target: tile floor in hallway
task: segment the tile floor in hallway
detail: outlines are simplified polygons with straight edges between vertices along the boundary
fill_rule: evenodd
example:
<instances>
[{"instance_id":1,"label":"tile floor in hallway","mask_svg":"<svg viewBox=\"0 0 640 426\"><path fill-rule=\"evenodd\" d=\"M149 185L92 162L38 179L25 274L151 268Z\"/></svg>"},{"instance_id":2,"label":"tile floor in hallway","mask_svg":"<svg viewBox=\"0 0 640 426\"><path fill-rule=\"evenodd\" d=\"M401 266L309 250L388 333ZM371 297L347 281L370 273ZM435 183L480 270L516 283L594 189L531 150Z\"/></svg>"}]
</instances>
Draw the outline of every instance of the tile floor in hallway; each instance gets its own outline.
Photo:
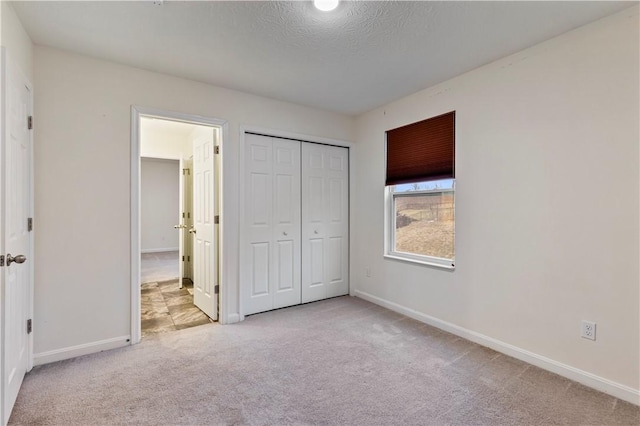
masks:
<instances>
[{"instance_id":1,"label":"tile floor in hallway","mask_svg":"<svg viewBox=\"0 0 640 426\"><path fill-rule=\"evenodd\" d=\"M211 323L210 318L194 305L192 292L193 284L190 280L184 280L183 288L179 288L178 279L166 281L146 283L141 285L141 318L142 336L146 337L155 334L178 330Z\"/></svg>"}]
</instances>

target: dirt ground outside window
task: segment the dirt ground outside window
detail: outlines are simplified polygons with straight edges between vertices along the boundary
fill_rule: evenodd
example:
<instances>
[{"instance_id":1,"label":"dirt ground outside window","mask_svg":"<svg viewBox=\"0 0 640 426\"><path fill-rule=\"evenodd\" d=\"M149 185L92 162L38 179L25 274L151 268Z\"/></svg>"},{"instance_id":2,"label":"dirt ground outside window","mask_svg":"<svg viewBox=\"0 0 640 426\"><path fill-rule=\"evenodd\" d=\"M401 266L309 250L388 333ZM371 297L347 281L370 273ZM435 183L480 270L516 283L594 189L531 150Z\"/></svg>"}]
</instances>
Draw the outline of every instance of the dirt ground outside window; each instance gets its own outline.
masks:
<instances>
[{"instance_id":1,"label":"dirt ground outside window","mask_svg":"<svg viewBox=\"0 0 640 426\"><path fill-rule=\"evenodd\" d=\"M455 213L453 193L434 193L415 196L398 196L395 201L396 217L396 225L395 251L450 259L454 259Z\"/></svg>"}]
</instances>

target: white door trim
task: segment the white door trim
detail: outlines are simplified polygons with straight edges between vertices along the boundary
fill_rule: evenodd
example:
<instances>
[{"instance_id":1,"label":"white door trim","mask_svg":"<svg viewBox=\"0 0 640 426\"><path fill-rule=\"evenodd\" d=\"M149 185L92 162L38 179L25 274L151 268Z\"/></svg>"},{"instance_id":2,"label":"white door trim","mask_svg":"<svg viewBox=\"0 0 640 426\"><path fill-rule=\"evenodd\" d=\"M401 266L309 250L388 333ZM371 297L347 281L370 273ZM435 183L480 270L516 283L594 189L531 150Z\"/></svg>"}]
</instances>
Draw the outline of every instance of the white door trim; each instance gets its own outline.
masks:
<instances>
[{"instance_id":1,"label":"white door trim","mask_svg":"<svg viewBox=\"0 0 640 426\"><path fill-rule=\"evenodd\" d=\"M34 230L29 233L29 250L27 254L29 273L28 298L28 317L34 320L34 280L35 262L34 237L35 231L34 202L34 142L33 131L29 131L29 142L30 156L29 160L30 172L29 201L29 215L34 221ZM9 52L4 46L0 46L0 84L1 88L0 111L0 145L0 164L4 161L2 155L6 141L6 101L7 91L5 85L5 74ZM18 65L13 65L19 70L21 79L29 91L29 107L28 116L34 116L34 104L33 85ZM3 343L5 332L3 306L0 304L0 372L4 366L4 349ZM34 367L33 345L35 331L28 335L27 344L27 372ZM0 420L4 419L5 413L10 407L5 407L4 379L0 385ZM4 239L0 238L0 253L7 254L4 245ZM4 274L0 274L0 293L4 290ZM0 173L0 188L3 188L3 173Z\"/></svg>"},{"instance_id":2,"label":"white door trim","mask_svg":"<svg viewBox=\"0 0 640 426\"><path fill-rule=\"evenodd\" d=\"M219 189L220 211L224 211L223 173L225 165L223 159L224 143L228 141L228 124L227 120L147 107L132 105L131 110L131 188L130 208L131 212L130 233L131 240L130 247L131 268L130 272L131 304L130 320L131 328L131 344L138 344L141 339L141 334L140 257L140 117L150 117L185 122L202 125L214 126L221 129L220 152L222 169L220 175ZM219 320L222 324L228 323L229 307L226 277L223 258L226 254L222 252L219 264L220 288L219 300L220 305ZM220 247L223 247L224 229L223 225L224 215L220 215L219 235Z\"/></svg>"},{"instance_id":3,"label":"white door trim","mask_svg":"<svg viewBox=\"0 0 640 426\"><path fill-rule=\"evenodd\" d=\"M248 125L240 125L240 131L241 141L244 142L244 133L255 133L267 136L274 137L287 138L300 141L332 145L350 148L354 146L353 142L316 136L274 129L265 127Z\"/></svg>"},{"instance_id":4,"label":"white door trim","mask_svg":"<svg viewBox=\"0 0 640 426\"><path fill-rule=\"evenodd\" d=\"M252 125L241 124L239 127L239 159L245 159L245 133L254 133L266 136L292 139L300 141L344 147L349 148L349 195L348 199L349 223L350 223L352 203L350 198L354 193L354 181L353 176L355 176L354 151L355 144L351 142L342 140L315 136ZM349 245L348 249L349 281L349 294L353 296L355 291L353 271L351 267L351 255L354 227L349 226ZM245 316L243 286L238 282L238 303L239 321L243 321ZM239 160L239 188L245 188L245 166L244 161ZM246 237L244 229L240 226L239 233L237 258L240 259L240 246ZM245 211L244 203L241 200L239 208L240 223L244 223ZM238 263L238 277L240 266Z\"/></svg>"}]
</instances>

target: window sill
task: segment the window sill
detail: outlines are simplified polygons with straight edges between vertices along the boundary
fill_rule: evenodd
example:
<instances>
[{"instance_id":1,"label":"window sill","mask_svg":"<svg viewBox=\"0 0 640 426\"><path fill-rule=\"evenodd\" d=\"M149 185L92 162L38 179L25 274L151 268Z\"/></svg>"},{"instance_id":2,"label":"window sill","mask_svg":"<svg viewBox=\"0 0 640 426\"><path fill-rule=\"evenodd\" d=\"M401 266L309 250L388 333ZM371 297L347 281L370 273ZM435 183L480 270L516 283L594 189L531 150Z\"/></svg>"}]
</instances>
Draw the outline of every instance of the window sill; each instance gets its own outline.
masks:
<instances>
[{"instance_id":1,"label":"window sill","mask_svg":"<svg viewBox=\"0 0 640 426\"><path fill-rule=\"evenodd\" d=\"M407 257L395 254L385 254L383 258L400 261L422 265L437 268L451 271L455 271L455 266L440 263L432 262L425 260Z\"/></svg>"}]
</instances>

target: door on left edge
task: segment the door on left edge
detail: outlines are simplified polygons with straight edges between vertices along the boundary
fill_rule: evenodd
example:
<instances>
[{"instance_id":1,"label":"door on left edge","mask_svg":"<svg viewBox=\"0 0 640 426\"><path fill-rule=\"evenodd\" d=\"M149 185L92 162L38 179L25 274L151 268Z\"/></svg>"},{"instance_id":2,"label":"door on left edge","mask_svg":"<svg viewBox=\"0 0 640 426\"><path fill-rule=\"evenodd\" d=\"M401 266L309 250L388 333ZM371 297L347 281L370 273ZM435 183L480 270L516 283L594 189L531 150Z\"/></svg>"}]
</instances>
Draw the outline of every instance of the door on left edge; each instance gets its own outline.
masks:
<instances>
[{"instance_id":1,"label":"door on left edge","mask_svg":"<svg viewBox=\"0 0 640 426\"><path fill-rule=\"evenodd\" d=\"M22 73L2 50L2 92L5 99L2 121L4 134L2 136L2 210L0 214L0 229L2 253L5 257L4 266L0 268L2 276L3 354L2 378L3 396L3 422L7 422L29 364L29 341L27 327L30 305L31 262L30 255L30 239L28 221L31 211L31 142L28 118L31 114L31 93L28 83Z\"/></svg>"}]
</instances>

